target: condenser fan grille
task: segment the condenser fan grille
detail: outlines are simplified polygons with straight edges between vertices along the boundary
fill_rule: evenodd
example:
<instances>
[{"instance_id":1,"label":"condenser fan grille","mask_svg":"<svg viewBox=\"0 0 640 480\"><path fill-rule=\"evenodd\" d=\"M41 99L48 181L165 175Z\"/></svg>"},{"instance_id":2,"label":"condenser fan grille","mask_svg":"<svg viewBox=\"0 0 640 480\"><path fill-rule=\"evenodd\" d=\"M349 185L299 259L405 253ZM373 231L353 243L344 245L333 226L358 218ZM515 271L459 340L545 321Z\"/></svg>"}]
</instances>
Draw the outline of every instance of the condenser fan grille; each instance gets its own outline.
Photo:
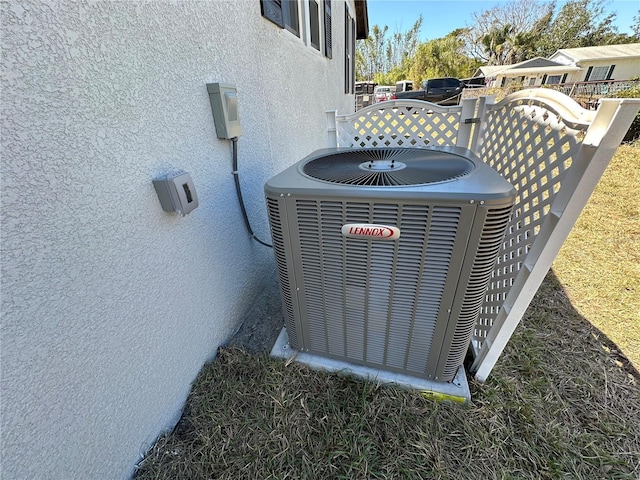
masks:
<instances>
[{"instance_id":1,"label":"condenser fan grille","mask_svg":"<svg viewBox=\"0 0 640 480\"><path fill-rule=\"evenodd\" d=\"M302 169L305 174L313 178L334 183L358 186L399 186L420 185L453 180L470 173L474 168L473 162L460 156L440 151L396 148L380 148L376 149L364 149L345 152L339 152L313 159L303 165Z\"/></svg>"}]
</instances>

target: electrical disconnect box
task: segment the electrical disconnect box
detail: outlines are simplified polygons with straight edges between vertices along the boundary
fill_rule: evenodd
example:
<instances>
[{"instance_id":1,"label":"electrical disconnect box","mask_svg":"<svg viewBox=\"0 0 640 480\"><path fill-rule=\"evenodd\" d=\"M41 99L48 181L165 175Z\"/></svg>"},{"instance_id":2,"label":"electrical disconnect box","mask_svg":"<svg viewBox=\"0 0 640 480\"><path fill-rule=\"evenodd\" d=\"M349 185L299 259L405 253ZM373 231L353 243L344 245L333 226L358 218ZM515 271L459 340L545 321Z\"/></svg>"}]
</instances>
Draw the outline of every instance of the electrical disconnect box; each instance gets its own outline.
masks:
<instances>
[{"instance_id":1,"label":"electrical disconnect box","mask_svg":"<svg viewBox=\"0 0 640 480\"><path fill-rule=\"evenodd\" d=\"M198 200L194 184L189 173L182 172L178 173L170 174L165 177L153 180L153 184L163 209L165 211L178 213L179 215L184 216L194 210L198 205Z\"/></svg>"},{"instance_id":2,"label":"electrical disconnect box","mask_svg":"<svg viewBox=\"0 0 640 480\"><path fill-rule=\"evenodd\" d=\"M238 104L236 87L228 84L212 83L207 85L207 88L214 117L216 132L218 138L225 139L230 139L238 137L242 134L238 111Z\"/></svg>"}]
</instances>

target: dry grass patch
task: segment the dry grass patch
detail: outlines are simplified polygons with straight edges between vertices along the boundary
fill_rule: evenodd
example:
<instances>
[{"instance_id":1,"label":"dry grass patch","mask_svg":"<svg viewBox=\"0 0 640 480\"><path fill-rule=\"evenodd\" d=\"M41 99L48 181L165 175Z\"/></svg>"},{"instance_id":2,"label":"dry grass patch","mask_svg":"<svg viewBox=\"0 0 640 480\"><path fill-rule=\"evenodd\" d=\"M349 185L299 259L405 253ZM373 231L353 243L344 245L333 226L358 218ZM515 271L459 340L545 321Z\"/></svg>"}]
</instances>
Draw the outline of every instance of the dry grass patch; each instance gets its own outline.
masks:
<instances>
[{"instance_id":1,"label":"dry grass patch","mask_svg":"<svg viewBox=\"0 0 640 480\"><path fill-rule=\"evenodd\" d=\"M427 400L417 393L311 370L296 363L287 364L279 359L250 355L239 349L222 349L216 361L204 369L194 385L183 416L175 431L160 438L142 463L136 479L503 479L607 478L637 479L640 474L640 390L637 380L617 363L618 357L604 349L599 333L573 309L560 284L550 273L487 384L471 383L473 404L466 407Z\"/></svg>"},{"instance_id":2,"label":"dry grass patch","mask_svg":"<svg viewBox=\"0 0 640 480\"><path fill-rule=\"evenodd\" d=\"M640 199L640 141L630 145L623 145L619 148L582 213L554 263L554 270L567 291L574 307L584 316L613 340L635 366L640 369Z\"/></svg>"}]
</instances>

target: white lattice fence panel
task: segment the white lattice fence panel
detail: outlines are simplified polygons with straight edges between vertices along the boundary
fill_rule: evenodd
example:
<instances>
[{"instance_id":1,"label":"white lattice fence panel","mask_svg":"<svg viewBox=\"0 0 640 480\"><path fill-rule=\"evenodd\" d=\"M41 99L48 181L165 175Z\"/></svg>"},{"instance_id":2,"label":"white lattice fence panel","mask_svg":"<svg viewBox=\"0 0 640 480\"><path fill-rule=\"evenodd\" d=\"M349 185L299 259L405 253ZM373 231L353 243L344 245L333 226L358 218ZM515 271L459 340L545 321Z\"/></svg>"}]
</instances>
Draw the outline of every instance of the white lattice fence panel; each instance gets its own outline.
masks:
<instances>
[{"instance_id":1,"label":"white lattice fence panel","mask_svg":"<svg viewBox=\"0 0 640 480\"><path fill-rule=\"evenodd\" d=\"M452 146L456 144L460 119L460 107L456 107L435 111L429 108L392 102L386 102L359 111L355 114L338 119L337 126L338 147L413 147L436 146Z\"/></svg>"},{"instance_id":2,"label":"white lattice fence panel","mask_svg":"<svg viewBox=\"0 0 640 480\"><path fill-rule=\"evenodd\" d=\"M544 221L550 213L552 203L562 187L564 178L568 174L584 135L583 129L574 129L565 124L560 117L543 106L534 104L532 100L518 100L486 113L486 125L480 138L478 153L480 157L514 185L517 191L516 203L513 215L497 265L493 273L485 301L474 333L473 344L476 350L480 348L500 309Z\"/></svg>"},{"instance_id":3,"label":"white lattice fence panel","mask_svg":"<svg viewBox=\"0 0 640 480\"><path fill-rule=\"evenodd\" d=\"M443 107L418 101L390 101L368 107L353 114L341 115L327 111L327 138L329 146L364 148L368 147L457 146L468 147L512 184L517 189L517 198L512 219L472 339L472 345L476 357L471 369L480 381L485 381L551 265L557 253L640 107L640 99L603 99L597 111L585 110L567 96L548 89L529 89L512 94L497 104L486 98L464 100L461 106Z\"/></svg>"}]
</instances>

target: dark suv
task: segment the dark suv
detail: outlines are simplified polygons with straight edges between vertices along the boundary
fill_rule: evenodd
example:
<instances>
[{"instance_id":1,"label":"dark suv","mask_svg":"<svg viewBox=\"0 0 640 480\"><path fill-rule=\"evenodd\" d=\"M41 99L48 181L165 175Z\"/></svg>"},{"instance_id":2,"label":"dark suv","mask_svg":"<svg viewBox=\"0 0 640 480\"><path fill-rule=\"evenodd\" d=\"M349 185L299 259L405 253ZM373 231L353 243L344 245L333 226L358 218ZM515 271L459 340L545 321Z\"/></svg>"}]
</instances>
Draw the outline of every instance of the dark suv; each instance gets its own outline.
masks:
<instances>
[{"instance_id":1,"label":"dark suv","mask_svg":"<svg viewBox=\"0 0 640 480\"><path fill-rule=\"evenodd\" d=\"M445 77L443 78L436 78L423 81L421 85L422 89L403 92L396 92L396 99L415 99L427 101L443 105L456 105L459 103L464 84L461 80L451 77Z\"/></svg>"}]
</instances>

